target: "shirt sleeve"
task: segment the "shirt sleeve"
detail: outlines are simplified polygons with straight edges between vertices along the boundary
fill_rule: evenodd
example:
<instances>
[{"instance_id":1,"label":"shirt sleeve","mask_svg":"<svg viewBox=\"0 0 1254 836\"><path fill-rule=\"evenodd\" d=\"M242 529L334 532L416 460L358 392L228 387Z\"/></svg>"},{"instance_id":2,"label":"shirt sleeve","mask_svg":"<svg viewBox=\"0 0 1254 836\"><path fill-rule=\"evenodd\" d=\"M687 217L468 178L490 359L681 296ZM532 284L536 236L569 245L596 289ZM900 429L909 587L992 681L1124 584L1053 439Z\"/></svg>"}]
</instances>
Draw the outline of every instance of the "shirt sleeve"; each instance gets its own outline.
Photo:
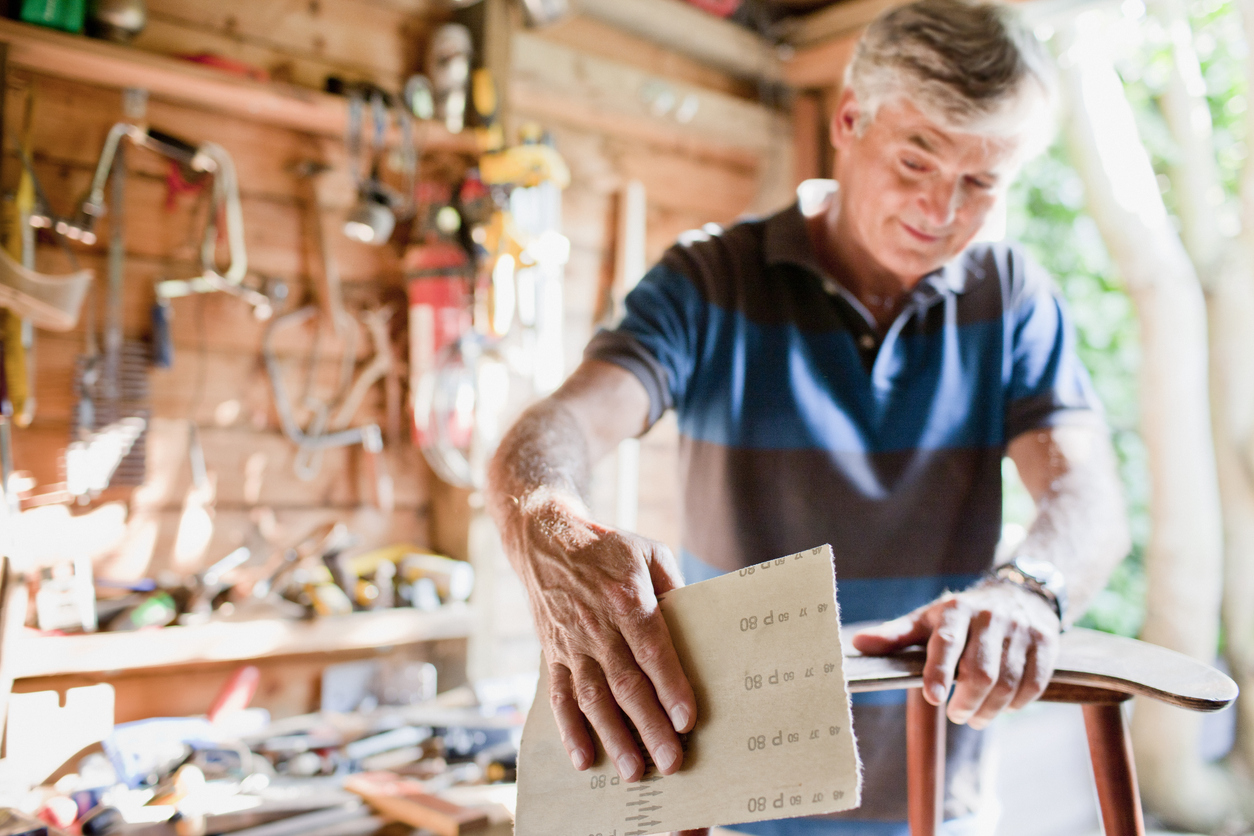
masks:
<instances>
[{"instance_id":1,"label":"shirt sleeve","mask_svg":"<svg viewBox=\"0 0 1254 836\"><path fill-rule=\"evenodd\" d=\"M666 410L681 402L696 365L697 349L706 318L706 305L692 282L680 272L664 264L658 264L649 271L626 297L624 318L616 328L599 330L585 349L584 358L613 363L634 374L644 386L650 398L649 426L656 422Z\"/></svg>"},{"instance_id":2,"label":"shirt sleeve","mask_svg":"<svg viewBox=\"0 0 1254 836\"><path fill-rule=\"evenodd\" d=\"M1066 424L1089 423L1104 427L1104 415L1088 373L1077 353L1074 328L1063 302L1045 269L1026 259L1021 292L1008 313L1008 325L1011 329L1011 363L1005 422L1005 437L1008 442L1024 432Z\"/></svg>"}]
</instances>

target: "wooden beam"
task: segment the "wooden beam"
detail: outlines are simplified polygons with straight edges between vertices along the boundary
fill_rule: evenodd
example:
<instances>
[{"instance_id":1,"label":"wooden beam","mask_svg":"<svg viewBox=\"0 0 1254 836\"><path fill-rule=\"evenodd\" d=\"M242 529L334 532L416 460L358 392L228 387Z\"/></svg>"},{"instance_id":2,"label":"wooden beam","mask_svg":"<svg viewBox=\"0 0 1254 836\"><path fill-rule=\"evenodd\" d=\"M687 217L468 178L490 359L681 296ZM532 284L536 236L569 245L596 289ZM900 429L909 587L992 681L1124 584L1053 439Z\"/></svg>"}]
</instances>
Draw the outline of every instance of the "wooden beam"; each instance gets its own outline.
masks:
<instances>
[{"instance_id":1,"label":"wooden beam","mask_svg":"<svg viewBox=\"0 0 1254 836\"><path fill-rule=\"evenodd\" d=\"M747 29L704 12L689 4L675 0L578 0L574 6L579 12L706 64L742 78L776 81L780 78L779 62L774 50L765 40Z\"/></svg>"},{"instance_id":2,"label":"wooden beam","mask_svg":"<svg viewBox=\"0 0 1254 836\"><path fill-rule=\"evenodd\" d=\"M628 65L598 58L525 32L514 34L512 94L517 111L531 116L602 129L611 134L664 143L687 143L756 155L767 149L779 134L774 125L782 117L767 108L728 95L662 78Z\"/></svg>"},{"instance_id":3,"label":"wooden beam","mask_svg":"<svg viewBox=\"0 0 1254 836\"><path fill-rule=\"evenodd\" d=\"M406 608L320 618L311 621L265 620L214 623L189 627L175 626L155 630L25 638L15 650L12 669L15 680L23 678L245 660L315 653L329 653L468 636L473 620L470 607L456 603L428 613Z\"/></svg>"},{"instance_id":4,"label":"wooden beam","mask_svg":"<svg viewBox=\"0 0 1254 836\"><path fill-rule=\"evenodd\" d=\"M809 46L857 32L869 24L883 12L904 4L907 0L846 0L813 13L784 23L783 36L786 42L796 47Z\"/></svg>"},{"instance_id":5,"label":"wooden beam","mask_svg":"<svg viewBox=\"0 0 1254 836\"><path fill-rule=\"evenodd\" d=\"M844 70L852 58L855 46L861 34L860 30L814 45L797 49L783 65L783 75L785 82L793 88L806 89L837 87L841 86Z\"/></svg>"},{"instance_id":6,"label":"wooden beam","mask_svg":"<svg viewBox=\"0 0 1254 836\"><path fill-rule=\"evenodd\" d=\"M299 131L337 138L343 137L347 123L347 100L317 91L235 77L189 62L149 53L93 39L69 35L46 28L0 19L0 42L8 43L11 64L55 76L98 86L145 89L156 98L193 105ZM425 135L428 146L470 153L478 151L472 133L451 134L436 125L428 125Z\"/></svg>"},{"instance_id":7,"label":"wooden beam","mask_svg":"<svg viewBox=\"0 0 1254 836\"><path fill-rule=\"evenodd\" d=\"M532 31L537 36L602 58L631 65L677 81L756 101L759 94L758 83L700 62L688 55L660 45L652 41L587 15L579 14L569 16L553 24Z\"/></svg>"},{"instance_id":8,"label":"wooden beam","mask_svg":"<svg viewBox=\"0 0 1254 836\"><path fill-rule=\"evenodd\" d=\"M794 171L793 176L794 186L805 180L824 176L822 169L822 138L825 134L822 103L818 95L814 93L800 93L794 102L793 113Z\"/></svg>"}]
</instances>

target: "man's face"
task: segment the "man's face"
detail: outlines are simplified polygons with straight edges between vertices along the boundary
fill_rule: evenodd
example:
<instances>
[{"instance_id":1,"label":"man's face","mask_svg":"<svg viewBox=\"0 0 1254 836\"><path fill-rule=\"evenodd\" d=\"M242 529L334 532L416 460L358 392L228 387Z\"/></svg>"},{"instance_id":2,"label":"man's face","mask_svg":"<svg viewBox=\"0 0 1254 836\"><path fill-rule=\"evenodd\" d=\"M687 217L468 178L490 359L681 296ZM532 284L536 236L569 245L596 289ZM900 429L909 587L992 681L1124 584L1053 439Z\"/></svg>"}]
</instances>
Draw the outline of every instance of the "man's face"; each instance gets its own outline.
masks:
<instances>
[{"instance_id":1,"label":"man's face","mask_svg":"<svg viewBox=\"0 0 1254 836\"><path fill-rule=\"evenodd\" d=\"M856 128L861 113L856 98L847 90L833 118L832 140L837 150L836 177L840 184L840 216L836 230L838 245L897 277L906 289L960 253L983 226L986 216L1014 176L1022 137L996 137L956 131L939 125L904 98L885 102L859 137Z\"/></svg>"}]
</instances>

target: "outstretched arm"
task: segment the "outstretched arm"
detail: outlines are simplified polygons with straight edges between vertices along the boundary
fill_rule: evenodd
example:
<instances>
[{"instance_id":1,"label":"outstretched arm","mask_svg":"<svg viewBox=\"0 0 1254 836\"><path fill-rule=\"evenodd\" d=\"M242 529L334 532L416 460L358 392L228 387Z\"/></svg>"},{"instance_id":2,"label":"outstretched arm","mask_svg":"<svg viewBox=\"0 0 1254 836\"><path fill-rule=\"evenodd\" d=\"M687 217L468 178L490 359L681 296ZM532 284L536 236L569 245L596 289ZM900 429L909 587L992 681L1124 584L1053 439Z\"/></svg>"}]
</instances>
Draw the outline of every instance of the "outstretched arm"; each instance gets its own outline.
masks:
<instances>
[{"instance_id":1,"label":"outstretched arm","mask_svg":"<svg viewBox=\"0 0 1254 836\"><path fill-rule=\"evenodd\" d=\"M912 613L854 636L854 647L868 654L890 653L914 644L927 644L923 694L928 701L939 706L957 680L947 711L949 720L982 729L1004 708L1019 708L1041 695L1053 673L1062 626L1050 604L1040 595L1014 584L990 580L958 593L952 593ZM1113 451L1105 431L1094 427L1063 426L1024 433L1013 440L1007 449L1037 505L1038 514L1018 552L1053 563L1067 580L1068 622L1080 617L1129 547L1129 536Z\"/></svg>"},{"instance_id":2,"label":"outstretched arm","mask_svg":"<svg viewBox=\"0 0 1254 836\"><path fill-rule=\"evenodd\" d=\"M592 465L624 439L640 434L646 426L650 400L642 384L629 371L602 361L585 361L556 393L527 410L503 439L489 469L488 506L500 529L508 558L525 584L550 673L550 699L564 745L576 769L591 767L595 751L586 723L590 723L623 780L634 781L643 776L645 765L625 718L635 727L658 770L667 775L681 767L682 755L678 734L690 730L696 719L695 697L680 665L656 596L683 584L675 559L664 545L593 522L585 501Z\"/></svg>"}]
</instances>

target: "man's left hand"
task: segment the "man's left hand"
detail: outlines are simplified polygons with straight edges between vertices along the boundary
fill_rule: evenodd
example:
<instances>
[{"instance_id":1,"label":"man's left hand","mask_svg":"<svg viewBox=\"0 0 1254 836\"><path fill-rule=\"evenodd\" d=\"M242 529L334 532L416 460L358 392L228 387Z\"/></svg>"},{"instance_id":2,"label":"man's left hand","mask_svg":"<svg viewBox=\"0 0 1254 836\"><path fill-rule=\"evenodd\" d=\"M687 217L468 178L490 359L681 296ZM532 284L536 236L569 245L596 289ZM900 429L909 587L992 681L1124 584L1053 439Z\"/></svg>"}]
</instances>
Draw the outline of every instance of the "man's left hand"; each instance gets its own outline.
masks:
<instances>
[{"instance_id":1,"label":"man's left hand","mask_svg":"<svg viewBox=\"0 0 1254 836\"><path fill-rule=\"evenodd\" d=\"M1042 694L1052 676L1059 648L1060 622L1048 601L1031 591L1007 582L991 581L957 593L949 593L910 614L862 631L853 637L854 648L868 655L886 655L913 645L925 644L927 653L923 677L923 696L932 705L940 705L955 684L946 712L950 721L980 729L988 725L1004 708L1019 709Z\"/></svg>"}]
</instances>

